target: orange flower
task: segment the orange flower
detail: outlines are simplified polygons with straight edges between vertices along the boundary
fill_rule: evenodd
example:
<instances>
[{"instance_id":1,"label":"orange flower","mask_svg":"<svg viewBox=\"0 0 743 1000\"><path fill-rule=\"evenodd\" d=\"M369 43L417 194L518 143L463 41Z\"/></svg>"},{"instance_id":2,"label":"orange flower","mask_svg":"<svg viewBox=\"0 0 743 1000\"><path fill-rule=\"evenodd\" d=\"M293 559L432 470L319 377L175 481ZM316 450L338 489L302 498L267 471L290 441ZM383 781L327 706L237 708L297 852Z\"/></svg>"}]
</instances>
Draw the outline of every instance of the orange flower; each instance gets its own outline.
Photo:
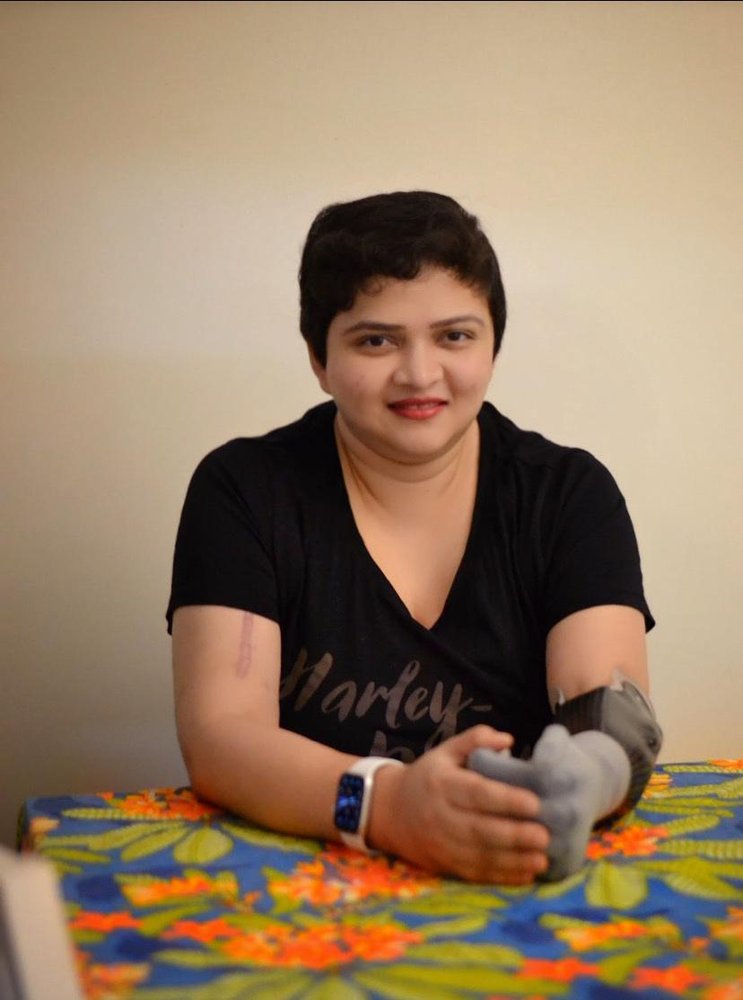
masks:
<instances>
[{"instance_id":1,"label":"orange flower","mask_svg":"<svg viewBox=\"0 0 743 1000\"><path fill-rule=\"evenodd\" d=\"M130 995L131 990L143 982L148 976L150 967L146 964L92 964L89 956L84 952L79 950L76 955L78 973L86 1000L123 1000Z\"/></svg>"},{"instance_id":2,"label":"orange flower","mask_svg":"<svg viewBox=\"0 0 743 1000\"><path fill-rule=\"evenodd\" d=\"M726 983L722 983L711 987L704 991L702 995L704 1000L743 1000L743 979L738 978Z\"/></svg>"},{"instance_id":3,"label":"orange flower","mask_svg":"<svg viewBox=\"0 0 743 1000\"><path fill-rule=\"evenodd\" d=\"M707 978L699 975L682 964L664 969L652 968L638 968L634 970L634 975L630 985L634 988L642 989L656 987L685 996L690 987L702 985L707 982Z\"/></svg>"},{"instance_id":4,"label":"orange flower","mask_svg":"<svg viewBox=\"0 0 743 1000\"><path fill-rule=\"evenodd\" d=\"M646 787L644 794L645 798L663 794L669 789L672 783L672 778L670 774L666 773L656 773L652 774Z\"/></svg>"},{"instance_id":5,"label":"orange flower","mask_svg":"<svg viewBox=\"0 0 743 1000\"><path fill-rule=\"evenodd\" d=\"M45 836L59 825L59 820L44 816L36 816L31 819L27 830L24 837L22 846L24 850L32 850L39 847Z\"/></svg>"},{"instance_id":6,"label":"orange flower","mask_svg":"<svg viewBox=\"0 0 743 1000\"><path fill-rule=\"evenodd\" d=\"M556 960L526 959L519 973L520 977L530 978L549 979L558 982L571 982L577 977L583 975L593 975L599 971L599 965L585 963L573 958L565 958Z\"/></svg>"},{"instance_id":7,"label":"orange flower","mask_svg":"<svg viewBox=\"0 0 743 1000\"><path fill-rule=\"evenodd\" d=\"M101 797L126 814L140 818L196 820L223 815L223 810L198 799L190 789L175 790L168 788L162 788L127 795L122 798L117 798L111 793L102 793Z\"/></svg>"},{"instance_id":8,"label":"orange flower","mask_svg":"<svg viewBox=\"0 0 743 1000\"><path fill-rule=\"evenodd\" d=\"M712 935L719 939L731 938L735 940L743 942L743 908L739 907L728 907L728 916L727 920L713 920L709 921Z\"/></svg>"},{"instance_id":9,"label":"orange flower","mask_svg":"<svg viewBox=\"0 0 743 1000\"><path fill-rule=\"evenodd\" d=\"M145 906L156 905L169 899L204 895L233 900L237 900L238 886L235 876L230 872L224 871L212 877L202 873L193 873L187 876L168 879L151 878L141 881L126 882L122 879L121 891L132 906Z\"/></svg>"},{"instance_id":10,"label":"orange flower","mask_svg":"<svg viewBox=\"0 0 743 1000\"><path fill-rule=\"evenodd\" d=\"M665 929L658 927L651 928L639 922L626 919L604 924L560 928L555 931L556 936L567 943L573 950L580 951L591 950L608 942L633 939L648 936L667 938L669 933L659 935L657 931ZM672 925L668 924L669 930L673 930Z\"/></svg>"},{"instance_id":11,"label":"orange flower","mask_svg":"<svg viewBox=\"0 0 743 1000\"><path fill-rule=\"evenodd\" d=\"M89 911L79 911L70 921L71 930L95 931L105 933L120 929L137 929L141 922L126 911L110 913L101 913Z\"/></svg>"},{"instance_id":12,"label":"orange flower","mask_svg":"<svg viewBox=\"0 0 743 1000\"><path fill-rule=\"evenodd\" d=\"M316 905L332 905L337 902L352 903L372 898L410 899L426 893L440 886L440 880L424 874L402 862L389 860L383 857L370 857L340 846L330 845L312 861L299 863L294 873L272 879L270 893L308 901Z\"/></svg>"},{"instance_id":13,"label":"orange flower","mask_svg":"<svg viewBox=\"0 0 743 1000\"><path fill-rule=\"evenodd\" d=\"M402 930L396 927L387 925L378 925L361 928L344 928L343 933L343 939L355 958L366 961L388 961L403 957L407 945L413 943L420 943L423 939L421 933L410 930Z\"/></svg>"},{"instance_id":14,"label":"orange flower","mask_svg":"<svg viewBox=\"0 0 743 1000\"><path fill-rule=\"evenodd\" d=\"M228 923L224 918L216 918L208 921L201 922L185 920L178 921L161 936L167 939L186 937L207 944L219 939L228 939L242 936L244 932Z\"/></svg>"},{"instance_id":15,"label":"orange flower","mask_svg":"<svg viewBox=\"0 0 743 1000\"><path fill-rule=\"evenodd\" d=\"M636 825L627 827L618 831L606 831L600 834L600 839L592 839L587 846L587 856L593 861L610 855L619 854L629 857L648 856L656 852L659 839L669 836L667 830L663 827L648 827Z\"/></svg>"},{"instance_id":16,"label":"orange flower","mask_svg":"<svg viewBox=\"0 0 743 1000\"><path fill-rule=\"evenodd\" d=\"M220 945L219 950L233 959L243 960L260 965L309 968L319 970L348 964L355 961L391 961L404 955L407 944L423 941L421 935L417 932L399 928L393 925L379 925L351 928L334 923L327 923L307 929L299 929L282 925L270 925L259 932L243 934Z\"/></svg>"},{"instance_id":17,"label":"orange flower","mask_svg":"<svg viewBox=\"0 0 743 1000\"><path fill-rule=\"evenodd\" d=\"M295 873L271 879L270 890L272 894L288 897L293 900L303 900L315 905L329 905L338 901L343 893L343 885L338 881L326 877L325 870L321 861L314 861L298 863Z\"/></svg>"},{"instance_id":18,"label":"orange flower","mask_svg":"<svg viewBox=\"0 0 743 1000\"><path fill-rule=\"evenodd\" d=\"M689 939L688 946L691 953L697 955L704 954L707 952L710 942L708 938L697 936Z\"/></svg>"}]
</instances>

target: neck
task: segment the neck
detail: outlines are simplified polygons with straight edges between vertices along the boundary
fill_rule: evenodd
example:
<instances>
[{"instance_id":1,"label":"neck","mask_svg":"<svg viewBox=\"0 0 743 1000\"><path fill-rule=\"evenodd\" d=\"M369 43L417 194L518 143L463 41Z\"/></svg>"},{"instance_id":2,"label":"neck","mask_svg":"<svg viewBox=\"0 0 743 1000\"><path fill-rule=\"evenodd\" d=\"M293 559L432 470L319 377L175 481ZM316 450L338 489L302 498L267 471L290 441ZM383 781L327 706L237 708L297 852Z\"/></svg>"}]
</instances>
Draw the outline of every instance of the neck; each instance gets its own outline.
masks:
<instances>
[{"instance_id":1,"label":"neck","mask_svg":"<svg viewBox=\"0 0 743 1000\"><path fill-rule=\"evenodd\" d=\"M428 505L433 505L468 486L476 487L480 439L478 422L474 420L462 436L445 452L420 462L404 463L379 455L354 437L338 414L336 418L335 435L345 483L352 502L359 500L397 518L420 517Z\"/></svg>"}]
</instances>

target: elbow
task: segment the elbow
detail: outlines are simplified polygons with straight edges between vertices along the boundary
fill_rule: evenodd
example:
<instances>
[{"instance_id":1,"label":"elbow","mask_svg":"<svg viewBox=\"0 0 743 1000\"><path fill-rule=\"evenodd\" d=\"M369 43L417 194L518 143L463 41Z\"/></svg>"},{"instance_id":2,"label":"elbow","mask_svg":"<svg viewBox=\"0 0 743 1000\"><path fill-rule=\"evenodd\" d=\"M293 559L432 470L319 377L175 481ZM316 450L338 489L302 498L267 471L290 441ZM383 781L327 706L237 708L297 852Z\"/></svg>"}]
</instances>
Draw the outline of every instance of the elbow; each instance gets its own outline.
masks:
<instances>
[{"instance_id":1,"label":"elbow","mask_svg":"<svg viewBox=\"0 0 743 1000\"><path fill-rule=\"evenodd\" d=\"M203 741L196 738L192 732L186 733L180 725L178 731L178 738L182 759L187 772L191 789L197 797L219 804L218 793L213 780L212 769L208 763L208 755L204 752Z\"/></svg>"}]
</instances>

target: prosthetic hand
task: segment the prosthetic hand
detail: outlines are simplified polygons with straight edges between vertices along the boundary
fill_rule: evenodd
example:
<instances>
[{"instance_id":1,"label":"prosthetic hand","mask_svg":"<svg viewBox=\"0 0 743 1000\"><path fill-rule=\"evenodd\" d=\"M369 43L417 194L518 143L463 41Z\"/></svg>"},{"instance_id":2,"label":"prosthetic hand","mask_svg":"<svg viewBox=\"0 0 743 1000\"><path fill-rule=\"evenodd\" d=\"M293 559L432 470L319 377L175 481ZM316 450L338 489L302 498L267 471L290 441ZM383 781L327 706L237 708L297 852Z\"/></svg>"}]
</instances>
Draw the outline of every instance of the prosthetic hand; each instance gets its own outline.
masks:
<instances>
[{"instance_id":1,"label":"prosthetic hand","mask_svg":"<svg viewBox=\"0 0 743 1000\"><path fill-rule=\"evenodd\" d=\"M558 700L555 715L560 724L548 726L535 746L532 758L527 761L512 758L506 753L483 749L472 752L467 765L487 777L533 790L541 799L540 819L550 830L549 867L544 878L555 881L575 872L583 863L588 837L596 821L622 808L630 808L639 798L649 777L661 743L662 734L648 700L629 680L621 680L609 687L598 688L570 701Z\"/></svg>"},{"instance_id":2,"label":"prosthetic hand","mask_svg":"<svg viewBox=\"0 0 743 1000\"><path fill-rule=\"evenodd\" d=\"M485 776L510 784L528 788L537 794L542 801L538 818L550 830L549 868L543 877L549 880L561 879L578 870L584 860L587 841L596 820L614 810L626 797L630 776L629 762L622 748L611 738L597 731L571 736L566 728L560 725L549 725L536 744L532 758L526 761L510 757L506 753L483 749L474 751L469 757L469 766Z\"/></svg>"}]
</instances>

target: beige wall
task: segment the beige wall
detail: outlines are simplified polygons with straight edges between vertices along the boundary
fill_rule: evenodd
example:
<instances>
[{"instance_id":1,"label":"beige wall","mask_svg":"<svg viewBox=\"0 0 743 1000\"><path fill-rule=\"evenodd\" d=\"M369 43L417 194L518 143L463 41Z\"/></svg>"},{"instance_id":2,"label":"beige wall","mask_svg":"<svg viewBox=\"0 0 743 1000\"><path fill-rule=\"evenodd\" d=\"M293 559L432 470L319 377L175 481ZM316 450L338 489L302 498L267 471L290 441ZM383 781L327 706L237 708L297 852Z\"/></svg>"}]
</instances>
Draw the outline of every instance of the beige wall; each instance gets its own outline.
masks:
<instances>
[{"instance_id":1,"label":"beige wall","mask_svg":"<svg viewBox=\"0 0 743 1000\"><path fill-rule=\"evenodd\" d=\"M741 235L743 5L732 3L309 3L18 3L2 5L0 31L3 226L2 309L2 595L0 839L9 839L16 805L26 796L184 781L171 719L169 649L163 622L175 528L187 480L201 454L231 436L254 433L291 419L318 399L297 332L295 274L302 237L315 210L332 200L395 188L428 187L451 193L480 215L501 257L512 313L491 399L522 425L592 450L610 466L627 496L641 542L648 593L660 625L650 639L655 698L667 732L665 759L741 755L742 588Z\"/></svg>"}]
</instances>

